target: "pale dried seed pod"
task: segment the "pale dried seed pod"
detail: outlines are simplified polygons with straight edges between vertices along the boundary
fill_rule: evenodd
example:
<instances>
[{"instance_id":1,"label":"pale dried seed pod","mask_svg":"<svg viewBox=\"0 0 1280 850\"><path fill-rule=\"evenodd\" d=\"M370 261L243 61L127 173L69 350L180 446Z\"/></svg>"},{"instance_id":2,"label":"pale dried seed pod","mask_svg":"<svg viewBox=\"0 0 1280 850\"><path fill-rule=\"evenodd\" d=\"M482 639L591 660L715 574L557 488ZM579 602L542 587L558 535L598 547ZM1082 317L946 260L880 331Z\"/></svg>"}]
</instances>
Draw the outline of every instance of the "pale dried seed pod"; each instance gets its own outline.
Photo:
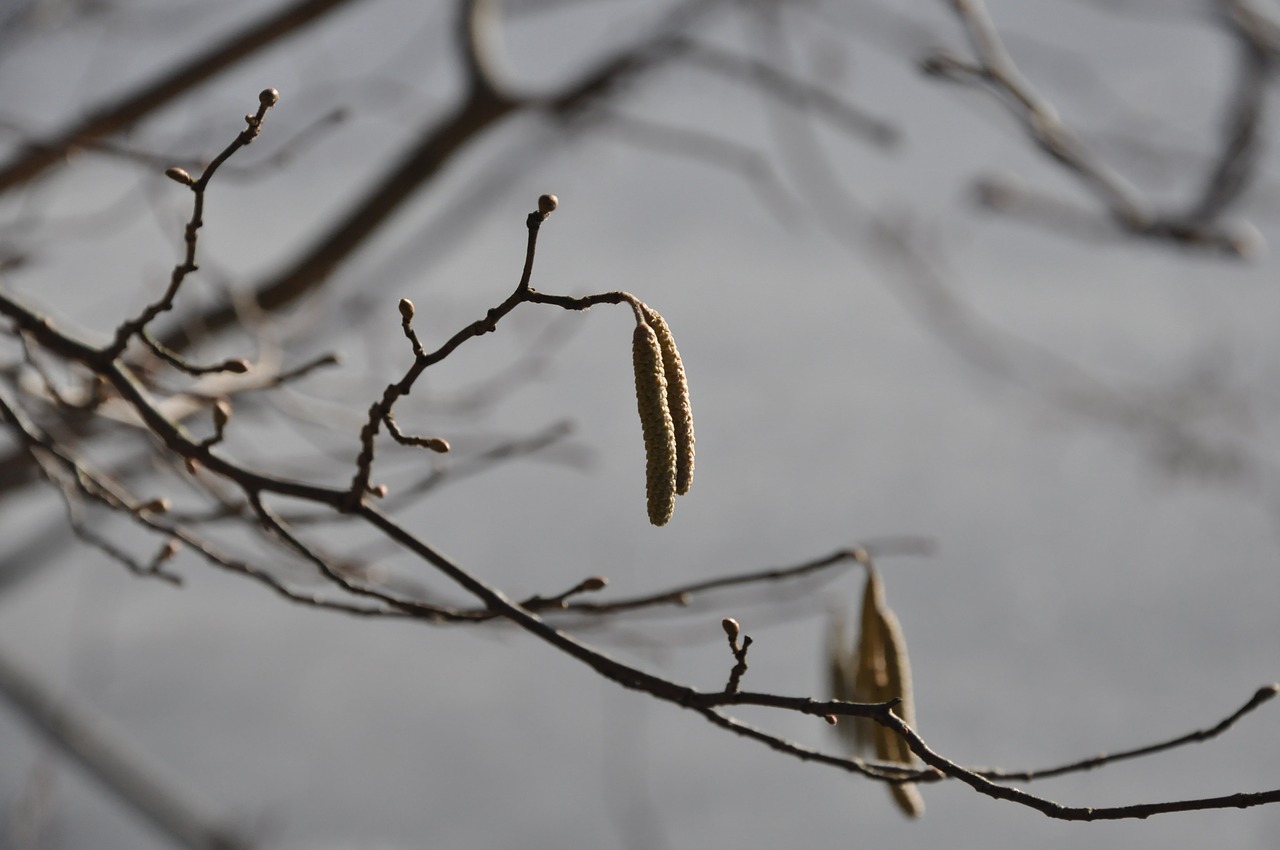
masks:
<instances>
[{"instance_id":1,"label":"pale dried seed pod","mask_svg":"<svg viewBox=\"0 0 1280 850\"><path fill-rule=\"evenodd\" d=\"M885 649L885 667L887 674L887 698L899 697L902 702L893 710L909 727L915 724L911 677L904 636L897 618L885 605L880 612L882 643ZM914 756L904 738L883 727L879 727L881 735L880 757L888 761L909 765L914 762ZM912 817L919 817L924 811L923 799L917 787L911 783L900 783L889 786L895 801L904 813ZM879 599L883 603L883 593Z\"/></svg>"},{"instance_id":2,"label":"pale dried seed pod","mask_svg":"<svg viewBox=\"0 0 1280 850\"><path fill-rule=\"evenodd\" d=\"M652 524L659 526L665 525L673 513L676 490L676 444L675 429L668 406L666 381L663 368L662 352L655 331L646 323L638 320L633 336L633 363L639 416L641 421L646 457L646 487L648 515Z\"/></svg>"},{"instance_id":3,"label":"pale dried seed pod","mask_svg":"<svg viewBox=\"0 0 1280 850\"><path fill-rule=\"evenodd\" d=\"M872 567L868 566L868 578L865 586L860 615L858 644L854 654L854 702L881 702L893 696L886 696L887 677L883 644L883 636L877 611L876 597L883 592L878 576ZM852 724L855 747L862 752L874 752L882 728L869 718L856 718Z\"/></svg>"},{"instance_id":4,"label":"pale dried seed pod","mask_svg":"<svg viewBox=\"0 0 1280 850\"><path fill-rule=\"evenodd\" d=\"M676 493L682 495L689 491L693 479L695 442L694 429L687 378L684 366L670 329L664 318L646 305L644 309L646 322L653 328L661 348L664 371L667 382L667 394L668 406L675 429L677 469L676 478Z\"/></svg>"},{"instance_id":5,"label":"pale dried seed pod","mask_svg":"<svg viewBox=\"0 0 1280 850\"><path fill-rule=\"evenodd\" d=\"M863 559L867 570L867 584L863 591L858 642L851 654L844 646L842 629L833 630L828 655L833 696L857 703L883 703L894 698L902 700L894 711L908 726L915 727L915 713L911 690L911 669L906 656L906 640L899 623L884 598L884 584L869 559ZM859 753L874 753L877 759L895 764L913 764L916 758L904 739L871 719L863 717L849 717L837 728ZM901 782L889 786L894 801L904 813L914 818L924 813L924 799L914 782Z\"/></svg>"},{"instance_id":6,"label":"pale dried seed pod","mask_svg":"<svg viewBox=\"0 0 1280 850\"><path fill-rule=\"evenodd\" d=\"M902 700L894 711L910 727L915 725L911 675L904 634L896 617L887 604L882 581L871 562L866 562L868 577L864 594L856 661L857 669L853 691L858 702L884 702L896 697ZM888 762L909 765L914 763L914 756L905 740L890 730L868 719L857 718L853 724L856 747L862 750L873 750L877 758ZM914 783L890 784L890 790L897 805L907 816L918 817L924 812L923 798Z\"/></svg>"}]
</instances>

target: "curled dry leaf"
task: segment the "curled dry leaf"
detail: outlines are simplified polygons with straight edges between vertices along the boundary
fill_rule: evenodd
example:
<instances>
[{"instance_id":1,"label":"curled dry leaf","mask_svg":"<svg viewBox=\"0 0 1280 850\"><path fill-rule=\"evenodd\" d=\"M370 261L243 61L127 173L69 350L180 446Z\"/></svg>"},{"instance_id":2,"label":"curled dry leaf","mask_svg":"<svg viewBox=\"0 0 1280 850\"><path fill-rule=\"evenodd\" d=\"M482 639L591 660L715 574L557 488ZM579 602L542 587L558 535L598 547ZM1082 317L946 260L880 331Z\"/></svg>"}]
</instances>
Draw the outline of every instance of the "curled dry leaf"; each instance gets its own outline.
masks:
<instances>
[{"instance_id":1,"label":"curled dry leaf","mask_svg":"<svg viewBox=\"0 0 1280 850\"><path fill-rule=\"evenodd\" d=\"M840 623L833 628L828 654L832 693L835 698L854 702L877 703L897 698L902 702L893 710L907 725L915 727L911 677L904 634L896 617L887 604L882 581L874 567L867 562L868 577L863 596L857 647L850 653ZM905 765L914 764L914 757L904 739L869 718L845 718L836 728L857 752L872 752L878 760ZM912 817L920 816L924 810L923 798L914 783L896 783L889 786L896 803L903 812Z\"/></svg>"}]
</instances>

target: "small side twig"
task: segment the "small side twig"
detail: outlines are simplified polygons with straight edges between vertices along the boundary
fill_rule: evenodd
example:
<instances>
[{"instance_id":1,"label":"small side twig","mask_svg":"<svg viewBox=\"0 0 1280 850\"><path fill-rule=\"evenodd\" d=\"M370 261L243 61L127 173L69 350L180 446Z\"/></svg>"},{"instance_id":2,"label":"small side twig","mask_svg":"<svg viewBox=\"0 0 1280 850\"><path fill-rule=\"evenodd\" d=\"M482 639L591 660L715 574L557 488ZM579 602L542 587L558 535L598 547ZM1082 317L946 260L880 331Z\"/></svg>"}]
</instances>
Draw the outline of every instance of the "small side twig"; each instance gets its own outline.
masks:
<instances>
[{"instance_id":1,"label":"small side twig","mask_svg":"<svg viewBox=\"0 0 1280 850\"><path fill-rule=\"evenodd\" d=\"M1271 684L1261 688L1241 707L1216 725L1195 731L1158 743L1113 753L1104 753L1082 760L1050 768L1018 771L995 768L975 768L974 772L988 779L1007 781L1029 781L1059 776L1066 774L1092 770L1114 762L1142 757L1169 750L1189 744L1207 741L1224 733L1234 726L1239 720L1275 697L1280 691L1280 684Z\"/></svg>"},{"instance_id":2,"label":"small side twig","mask_svg":"<svg viewBox=\"0 0 1280 850\"><path fill-rule=\"evenodd\" d=\"M210 181L220 166L237 151L253 142L259 134L266 114L279 100L279 93L274 89L266 89L259 93L259 105L256 113L245 116L246 126L232 142L217 155L203 171L199 178L194 178L183 169L175 167L165 172L171 179L190 188L194 195L192 214L184 230L185 253L182 261L175 266L170 276L169 285L161 298L149 305L137 316L122 323L117 329L112 343L102 350L101 355L107 361L115 360L121 355L132 338L141 334L156 317L172 308L180 287L188 276L197 270L196 257L199 230L203 225L203 214L205 194ZM187 370L175 356L166 357L160 352L168 350L157 344L152 348L164 360Z\"/></svg>"},{"instance_id":3,"label":"small side twig","mask_svg":"<svg viewBox=\"0 0 1280 850\"><path fill-rule=\"evenodd\" d=\"M750 636L742 636L742 640L739 644L740 624L733 618L727 617L722 620L722 627L727 637L730 649L736 661L725 688L726 693L739 693L741 680L747 669L747 656L748 650L753 641Z\"/></svg>"}]
</instances>

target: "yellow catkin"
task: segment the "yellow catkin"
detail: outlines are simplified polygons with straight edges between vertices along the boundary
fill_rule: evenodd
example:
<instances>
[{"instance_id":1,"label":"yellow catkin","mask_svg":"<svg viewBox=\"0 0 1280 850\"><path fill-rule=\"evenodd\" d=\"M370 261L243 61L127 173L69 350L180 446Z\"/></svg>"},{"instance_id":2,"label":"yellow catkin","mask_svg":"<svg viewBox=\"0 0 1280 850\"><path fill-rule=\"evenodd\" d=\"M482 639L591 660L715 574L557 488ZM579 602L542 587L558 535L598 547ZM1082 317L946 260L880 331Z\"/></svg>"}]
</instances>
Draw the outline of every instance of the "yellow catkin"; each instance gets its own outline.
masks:
<instances>
[{"instance_id":1,"label":"yellow catkin","mask_svg":"<svg viewBox=\"0 0 1280 850\"><path fill-rule=\"evenodd\" d=\"M872 565L867 564L868 578L864 592L858 648L855 652L856 669L853 691L857 702L884 702L896 697L902 700L894 711L908 726L915 726L911 676L904 634L896 617L888 606L880 577ZM854 721L854 738L858 749L872 751L883 761L907 765L914 763L914 757L904 739L872 720L859 718ZM924 801L918 789L913 783L890 784L893 799L904 813L915 818L924 812Z\"/></svg>"},{"instance_id":2,"label":"yellow catkin","mask_svg":"<svg viewBox=\"0 0 1280 850\"><path fill-rule=\"evenodd\" d=\"M660 346L667 385L668 408L675 428L677 468L676 477L676 492L680 495L687 494L693 481L695 440L687 377L683 363L668 324L660 314L646 306L644 310L646 322L653 328Z\"/></svg>"},{"instance_id":3,"label":"yellow catkin","mask_svg":"<svg viewBox=\"0 0 1280 850\"><path fill-rule=\"evenodd\" d=\"M642 427L646 458L646 487L648 515L653 525L662 526L669 521L673 512L676 492L676 435L667 400L667 382L664 373L662 351L656 333L646 322L638 321L633 336L633 361L638 409Z\"/></svg>"}]
</instances>

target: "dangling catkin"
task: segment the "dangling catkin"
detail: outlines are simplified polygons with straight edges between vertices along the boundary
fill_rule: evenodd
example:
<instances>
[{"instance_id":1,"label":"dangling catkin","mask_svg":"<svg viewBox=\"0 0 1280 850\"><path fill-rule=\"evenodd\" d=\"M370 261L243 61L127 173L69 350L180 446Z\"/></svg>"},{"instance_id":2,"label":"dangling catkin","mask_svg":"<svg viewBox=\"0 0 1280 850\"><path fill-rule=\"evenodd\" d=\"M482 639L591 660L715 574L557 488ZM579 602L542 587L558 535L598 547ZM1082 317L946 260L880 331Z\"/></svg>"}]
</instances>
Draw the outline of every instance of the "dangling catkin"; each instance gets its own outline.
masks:
<instances>
[{"instance_id":1,"label":"dangling catkin","mask_svg":"<svg viewBox=\"0 0 1280 850\"><path fill-rule=\"evenodd\" d=\"M676 445L676 494L683 495L689 491L693 478L695 437L686 372L668 324L661 315L646 305L644 309L645 320L654 330L662 352L662 358L667 387L668 408L674 424Z\"/></svg>"},{"instance_id":2,"label":"dangling catkin","mask_svg":"<svg viewBox=\"0 0 1280 850\"><path fill-rule=\"evenodd\" d=\"M642 427L646 458L646 485L648 516L652 524L662 527L669 521L673 513L676 490L676 432L668 406L667 383L664 372L662 349L654 329L646 322L638 320L633 336L633 361L638 409Z\"/></svg>"},{"instance_id":3,"label":"dangling catkin","mask_svg":"<svg viewBox=\"0 0 1280 850\"><path fill-rule=\"evenodd\" d=\"M864 593L858 646L855 653L857 670L853 689L856 702L884 702L897 697L902 702L893 710L906 724L915 727L911 677L904 634L896 617L888 606L878 571L868 562L868 578ZM854 736L858 749L872 749L878 759L909 766L915 760L905 740L887 728L865 718L854 718ZM924 812L923 798L913 783L890 784L894 799L904 813L915 818Z\"/></svg>"}]
</instances>

